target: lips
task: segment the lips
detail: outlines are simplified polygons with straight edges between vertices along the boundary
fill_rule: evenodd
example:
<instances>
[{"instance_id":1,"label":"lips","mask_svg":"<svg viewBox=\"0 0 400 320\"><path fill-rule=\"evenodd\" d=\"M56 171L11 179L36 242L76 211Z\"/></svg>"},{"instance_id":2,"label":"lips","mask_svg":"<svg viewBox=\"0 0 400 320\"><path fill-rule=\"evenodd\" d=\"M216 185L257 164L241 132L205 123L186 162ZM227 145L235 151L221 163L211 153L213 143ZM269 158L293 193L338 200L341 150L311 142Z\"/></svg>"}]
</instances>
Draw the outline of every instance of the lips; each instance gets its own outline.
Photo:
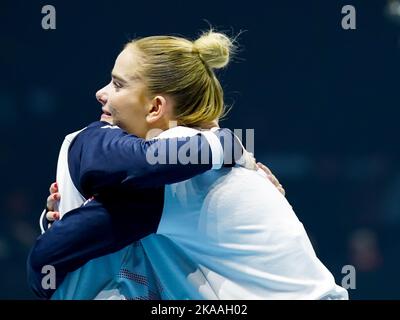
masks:
<instances>
[{"instance_id":1,"label":"lips","mask_svg":"<svg viewBox=\"0 0 400 320\"><path fill-rule=\"evenodd\" d=\"M102 112L103 112L101 115L100 119L101 121L105 121L111 124L112 124L113 120L112 114L107 110L104 108L102 108Z\"/></svg>"}]
</instances>

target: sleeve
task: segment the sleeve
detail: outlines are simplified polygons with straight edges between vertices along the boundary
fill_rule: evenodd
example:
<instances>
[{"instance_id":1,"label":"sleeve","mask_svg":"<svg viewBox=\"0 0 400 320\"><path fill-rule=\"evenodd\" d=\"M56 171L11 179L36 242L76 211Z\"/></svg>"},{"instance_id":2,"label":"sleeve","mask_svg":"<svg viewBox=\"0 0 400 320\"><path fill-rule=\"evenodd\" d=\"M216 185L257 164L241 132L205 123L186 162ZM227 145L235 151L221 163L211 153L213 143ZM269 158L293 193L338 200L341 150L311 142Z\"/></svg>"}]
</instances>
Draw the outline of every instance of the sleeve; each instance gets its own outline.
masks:
<instances>
[{"instance_id":1,"label":"sleeve","mask_svg":"<svg viewBox=\"0 0 400 320\"><path fill-rule=\"evenodd\" d=\"M185 180L212 168L216 169L222 166L233 166L236 159L240 158L242 149L234 150L232 142L233 133L225 129L192 137L146 141L124 133L119 129L97 130L81 131L70 147L68 160L72 179L77 179L74 183L87 198L99 194L107 194L108 199L116 196L115 190L110 188L123 185L140 189L135 191L136 201L132 201L132 196L124 197L129 203L118 201L119 208L110 208L92 199L87 205L71 211L64 215L63 219L53 223L51 228L39 237L29 255L27 263L28 279L32 289L39 297L49 298L54 290L44 290L41 283L43 277L42 268L48 264L56 269L56 284L60 284L67 273L76 270L91 259L120 250L127 245L156 231L162 210L163 203L148 199L144 188L149 187L156 188L150 194L153 198L158 186ZM45 225L45 212L40 220ZM127 213L124 217L119 216L121 212ZM145 213L147 214L132 214L133 212ZM44 225L42 231L46 229Z\"/></svg>"},{"instance_id":2,"label":"sleeve","mask_svg":"<svg viewBox=\"0 0 400 320\"><path fill-rule=\"evenodd\" d=\"M156 231L160 215L149 212L153 209L158 212L160 208L149 208L146 214L137 215L125 214L118 210L124 216L108 214L113 210L94 200L90 200L86 205L66 213L63 219L54 222L46 232L39 236L29 254L27 262L27 271L28 281L34 293L39 297L49 299L56 289L45 289L42 285L42 281L45 274L41 274L44 266L53 266L56 272L56 288L61 284L67 273L76 270L90 260L119 250L132 243Z\"/></svg>"},{"instance_id":3,"label":"sleeve","mask_svg":"<svg viewBox=\"0 0 400 320\"><path fill-rule=\"evenodd\" d=\"M222 165L233 166L242 154L242 147L238 144L232 145L232 141L236 141L232 132L227 129L222 129L215 132L200 133L191 137L174 138L151 140L146 140L127 134L121 130L108 126L95 129L89 127L78 135L71 145L69 153L69 165L72 177L76 177L79 181L73 181L80 191L86 198L106 192L112 187L117 185L130 186L137 188L157 187L186 180L211 169L219 169ZM79 163L74 159L80 159Z\"/></svg>"}]
</instances>

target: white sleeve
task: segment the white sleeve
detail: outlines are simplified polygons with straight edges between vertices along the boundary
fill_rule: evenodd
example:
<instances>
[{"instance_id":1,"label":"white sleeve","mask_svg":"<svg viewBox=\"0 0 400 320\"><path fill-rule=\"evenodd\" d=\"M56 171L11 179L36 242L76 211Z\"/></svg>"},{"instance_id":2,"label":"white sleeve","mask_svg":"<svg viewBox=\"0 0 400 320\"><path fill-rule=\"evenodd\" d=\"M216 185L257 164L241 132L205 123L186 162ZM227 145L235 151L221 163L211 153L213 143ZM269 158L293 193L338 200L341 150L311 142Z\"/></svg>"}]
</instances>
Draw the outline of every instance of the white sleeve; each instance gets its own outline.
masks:
<instances>
[{"instance_id":1,"label":"white sleeve","mask_svg":"<svg viewBox=\"0 0 400 320\"><path fill-rule=\"evenodd\" d=\"M165 138L182 137L190 137L200 133L206 138L210 146L212 154L212 170L217 170L221 168L223 164L224 158L224 153L222 145L220 140L214 132L220 128L213 128L210 130L200 130L192 128L180 126L176 127L172 128L162 132L161 134L153 139Z\"/></svg>"}]
</instances>

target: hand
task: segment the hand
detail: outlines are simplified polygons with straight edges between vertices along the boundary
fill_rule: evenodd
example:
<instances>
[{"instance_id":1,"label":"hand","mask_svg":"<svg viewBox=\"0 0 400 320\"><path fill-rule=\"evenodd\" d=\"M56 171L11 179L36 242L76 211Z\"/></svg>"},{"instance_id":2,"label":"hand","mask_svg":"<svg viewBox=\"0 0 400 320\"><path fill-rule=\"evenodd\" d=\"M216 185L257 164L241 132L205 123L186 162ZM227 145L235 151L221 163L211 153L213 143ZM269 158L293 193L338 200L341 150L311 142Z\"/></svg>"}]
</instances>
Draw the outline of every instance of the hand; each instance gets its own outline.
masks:
<instances>
[{"instance_id":1,"label":"hand","mask_svg":"<svg viewBox=\"0 0 400 320\"><path fill-rule=\"evenodd\" d=\"M275 186L281 193L284 197L285 195L285 190L278 180L266 166L259 162L258 161L257 166L261 169L266 173L268 178Z\"/></svg>"},{"instance_id":2,"label":"hand","mask_svg":"<svg viewBox=\"0 0 400 320\"><path fill-rule=\"evenodd\" d=\"M50 195L47 199L47 208L48 212L46 214L47 221L48 220L52 222L56 220L59 220L61 214L57 211L55 211L55 207L56 203L60 200L61 197L59 192L58 194L58 186L56 182L55 182L51 184L49 191Z\"/></svg>"}]
</instances>

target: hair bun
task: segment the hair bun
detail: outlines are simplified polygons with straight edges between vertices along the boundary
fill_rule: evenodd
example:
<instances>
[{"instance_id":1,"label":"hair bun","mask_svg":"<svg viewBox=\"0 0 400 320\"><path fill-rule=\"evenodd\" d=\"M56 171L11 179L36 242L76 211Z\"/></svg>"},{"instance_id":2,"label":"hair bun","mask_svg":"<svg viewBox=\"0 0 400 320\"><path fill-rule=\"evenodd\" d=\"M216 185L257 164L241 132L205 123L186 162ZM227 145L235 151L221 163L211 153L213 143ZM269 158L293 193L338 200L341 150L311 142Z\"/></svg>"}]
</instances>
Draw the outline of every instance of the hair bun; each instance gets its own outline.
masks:
<instances>
[{"instance_id":1,"label":"hair bun","mask_svg":"<svg viewBox=\"0 0 400 320\"><path fill-rule=\"evenodd\" d=\"M207 32L202 34L193 44L194 50L196 50L205 63L211 68L216 69L225 67L228 63L229 59L234 47L232 40L224 34L210 30Z\"/></svg>"}]
</instances>

